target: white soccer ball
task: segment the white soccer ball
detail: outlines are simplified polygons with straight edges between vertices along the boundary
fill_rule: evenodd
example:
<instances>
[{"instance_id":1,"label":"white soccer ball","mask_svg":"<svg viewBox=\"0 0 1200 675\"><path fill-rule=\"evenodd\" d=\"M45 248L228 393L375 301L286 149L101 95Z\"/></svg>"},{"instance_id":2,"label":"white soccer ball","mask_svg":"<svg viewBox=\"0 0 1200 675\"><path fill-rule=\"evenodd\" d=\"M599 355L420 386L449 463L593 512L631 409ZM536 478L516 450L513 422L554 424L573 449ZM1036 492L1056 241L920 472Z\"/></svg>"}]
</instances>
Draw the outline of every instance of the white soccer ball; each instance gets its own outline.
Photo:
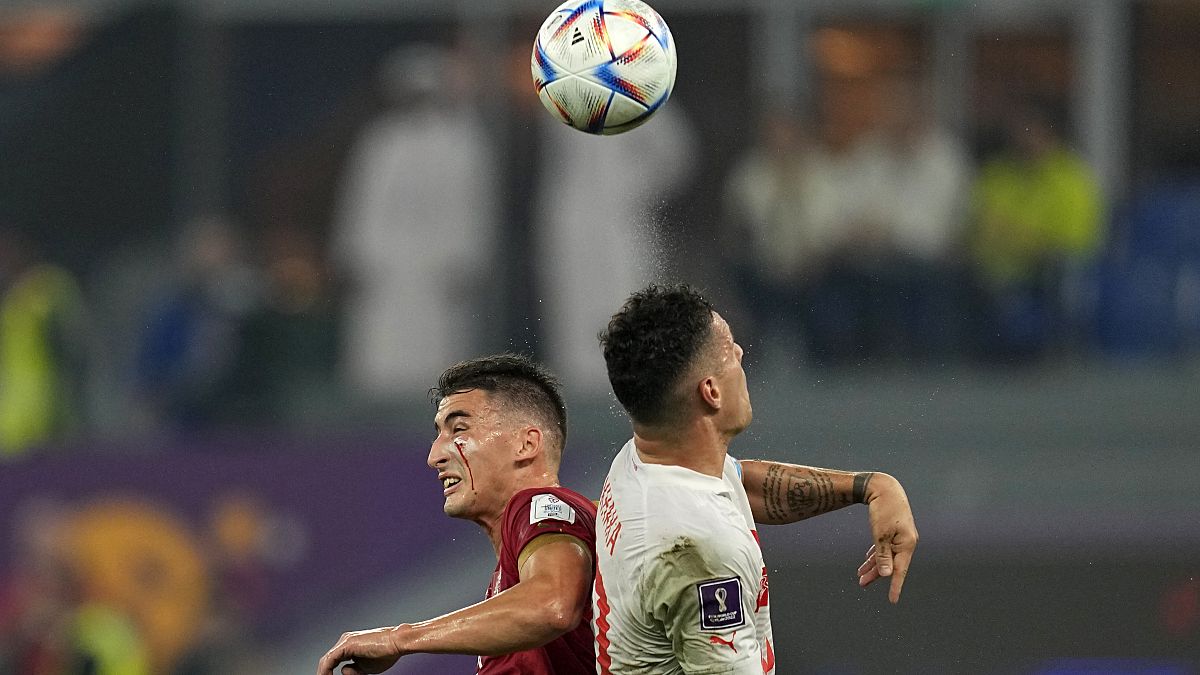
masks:
<instances>
[{"instance_id":1,"label":"white soccer ball","mask_svg":"<svg viewBox=\"0 0 1200 675\"><path fill-rule=\"evenodd\" d=\"M540 101L554 116L574 128L593 134L615 134L630 130L646 122L668 98L673 88L677 64L675 45L666 23L650 6L639 0L568 0L551 13L538 32L532 55L532 75Z\"/></svg>"}]
</instances>

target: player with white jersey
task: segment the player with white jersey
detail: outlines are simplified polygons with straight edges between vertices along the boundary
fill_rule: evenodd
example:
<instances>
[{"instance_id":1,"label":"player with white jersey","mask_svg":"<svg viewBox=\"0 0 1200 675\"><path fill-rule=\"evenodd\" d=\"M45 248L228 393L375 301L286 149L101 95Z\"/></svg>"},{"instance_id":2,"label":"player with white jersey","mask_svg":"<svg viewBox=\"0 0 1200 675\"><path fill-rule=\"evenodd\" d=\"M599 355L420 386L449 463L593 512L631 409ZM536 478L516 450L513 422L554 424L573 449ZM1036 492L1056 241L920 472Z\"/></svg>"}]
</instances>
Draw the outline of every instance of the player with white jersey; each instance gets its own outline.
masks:
<instances>
[{"instance_id":1,"label":"player with white jersey","mask_svg":"<svg viewBox=\"0 0 1200 675\"><path fill-rule=\"evenodd\" d=\"M615 459L601 495L601 522L609 523L608 536L599 536L593 613L599 642L597 656L602 672L624 672L652 666L655 673L710 672L714 662L729 667L718 672L754 673L771 672L773 655L766 572L737 462L729 458L720 479L680 467L644 463L630 440Z\"/></svg>"},{"instance_id":2,"label":"player with white jersey","mask_svg":"<svg viewBox=\"0 0 1200 675\"><path fill-rule=\"evenodd\" d=\"M593 610L598 672L604 675L627 673L774 673L777 664L771 625L767 571L759 546L756 524L787 524L856 503L867 503L874 542L858 572L860 586L886 576L892 577L890 600L897 603L918 536L904 490L894 478L882 473L854 473L755 460L738 461L727 455L728 442L749 424L752 414L739 347L726 323L699 294L687 287L649 287L631 296L600 336L611 385L633 422L634 436L615 457L601 493L598 515Z\"/></svg>"}]
</instances>

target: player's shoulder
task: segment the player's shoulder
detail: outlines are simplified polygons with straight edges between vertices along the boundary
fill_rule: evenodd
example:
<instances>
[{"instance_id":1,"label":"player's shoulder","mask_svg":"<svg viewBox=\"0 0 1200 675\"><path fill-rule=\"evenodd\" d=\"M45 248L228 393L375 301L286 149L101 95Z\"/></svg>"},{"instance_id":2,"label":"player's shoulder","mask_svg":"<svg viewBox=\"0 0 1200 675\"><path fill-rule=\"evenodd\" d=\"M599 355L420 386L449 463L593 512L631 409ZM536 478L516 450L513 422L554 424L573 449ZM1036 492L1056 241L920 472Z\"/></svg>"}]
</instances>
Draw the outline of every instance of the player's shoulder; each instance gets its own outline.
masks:
<instances>
[{"instance_id":1,"label":"player's shoulder","mask_svg":"<svg viewBox=\"0 0 1200 675\"><path fill-rule=\"evenodd\" d=\"M595 503L574 490L558 486L541 486L520 490L512 496L506 508L506 518L524 519L528 517L528 522L532 524L541 520L552 519L574 523L578 519L594 521L596 514Z\"/></svg>"},{"instance_id":2,"label":"player's shoulder","mask_svg":"<svg viewBox=\"0 0 1200 675\"><path fill-rule=\"evenodd\" d=\"M674 494L664 495L662 501L656 500L645 515L644 524L647 542L657 548L673 548L680 540L686 540L692 546L705 550L723 551L729 535L724 526L725 514L716 508L712 494L681 490Z\"/></svg>"}]
</instances>

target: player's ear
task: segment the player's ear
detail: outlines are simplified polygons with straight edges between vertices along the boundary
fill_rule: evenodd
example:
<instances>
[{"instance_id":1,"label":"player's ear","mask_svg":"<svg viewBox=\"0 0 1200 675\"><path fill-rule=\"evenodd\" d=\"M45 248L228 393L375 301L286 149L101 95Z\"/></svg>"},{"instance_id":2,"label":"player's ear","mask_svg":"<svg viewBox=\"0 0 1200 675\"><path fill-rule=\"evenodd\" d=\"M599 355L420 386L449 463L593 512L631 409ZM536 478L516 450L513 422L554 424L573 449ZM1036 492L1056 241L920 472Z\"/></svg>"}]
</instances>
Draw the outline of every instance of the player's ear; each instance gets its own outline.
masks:
<instances>
[{"instance_id":1,"label":"player's ear","mask_svg":"<svg viewBox=\"0 0 1200 675\"><path fill-rule=\"evenodd\" d=\"M707 407L714 411L719 410L722 406L722 400L719 386L714 377L710 376L700 381L697 386L699 394Z\"/></svg>"},{"instance_id":2,"label":"player's ear","mask_svg":"<svg viewBox=\"0 0 1200 675\"><path fill-rule=\"evenodd\" d=\"M517 451L517 459L521 461L533 459L542 453L544 437L541 430L535 426L527 426L522 429L520 433L520 446Z\"/></svg>"}]
</instances>

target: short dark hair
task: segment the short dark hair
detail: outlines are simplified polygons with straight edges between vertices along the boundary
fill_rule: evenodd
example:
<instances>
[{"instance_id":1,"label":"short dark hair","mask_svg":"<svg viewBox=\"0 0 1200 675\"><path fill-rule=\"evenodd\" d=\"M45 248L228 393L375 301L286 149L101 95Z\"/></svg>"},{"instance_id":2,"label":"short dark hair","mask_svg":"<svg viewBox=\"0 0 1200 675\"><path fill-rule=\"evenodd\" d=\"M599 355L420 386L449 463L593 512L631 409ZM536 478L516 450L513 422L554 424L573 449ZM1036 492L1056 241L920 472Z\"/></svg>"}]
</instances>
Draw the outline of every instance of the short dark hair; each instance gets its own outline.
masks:
<instances>
[{"instance_id":1,"label":"short dark hair","mask_svg":"<svg viewBox=\"0 0 1200 675\"><path fill-rule=\"evenodd\" d=\"M499 404L534 413L541 421L552 425L557 434L557 447L560 452L565 446L567 436L566 411L559 380L546 368L525 355L510 353L504 353L462 361L448 368L441 374L435 387L430 390L431 401L437 406L447 396L476 389L482 390L501 400Z\"/></svg>"},{"instance_id":2,"label":"short dark hair","mask_svg":"<svg viewBox=\"0 0 1200 675\"><path fill-rule=\"evenodd\" d=\"M652 425L664 423L679 407L675 390L681 380L703 352L712 337L713 307L701 294L686 284L666 286L652 285L631 295L599 336L611 386L617 398L635 422Z\"/></svg>"}]
</instances>

